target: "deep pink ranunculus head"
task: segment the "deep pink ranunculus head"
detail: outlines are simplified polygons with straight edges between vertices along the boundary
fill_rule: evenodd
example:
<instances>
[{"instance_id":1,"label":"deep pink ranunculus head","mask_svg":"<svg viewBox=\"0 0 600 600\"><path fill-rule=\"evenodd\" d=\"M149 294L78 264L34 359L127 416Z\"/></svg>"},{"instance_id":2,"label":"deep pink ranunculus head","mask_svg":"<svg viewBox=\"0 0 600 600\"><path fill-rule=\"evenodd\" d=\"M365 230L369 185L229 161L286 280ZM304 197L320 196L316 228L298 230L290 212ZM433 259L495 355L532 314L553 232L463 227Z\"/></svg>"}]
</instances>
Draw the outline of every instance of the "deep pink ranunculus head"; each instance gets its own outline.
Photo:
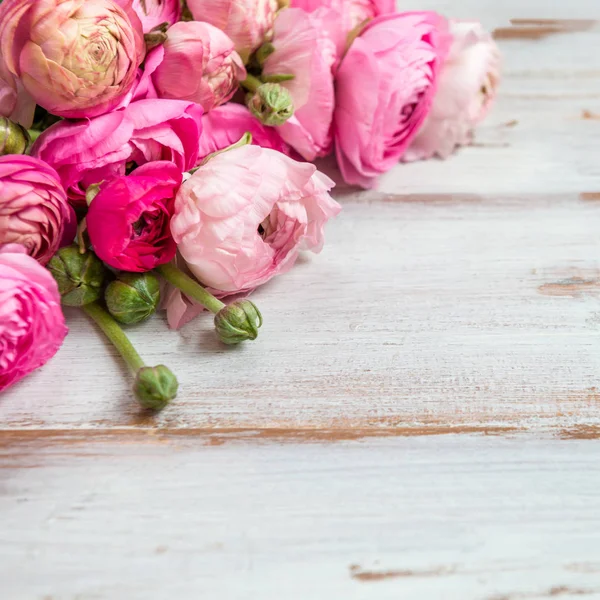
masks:
<instances>
[{"instance_id":1,"label":"deep pink ranunculus head","mask_svg":"<svg viewBox=\"0 0 600 600\"><path fill-rule=\"evenodd\" d=\"M236 50L245 60L270 36L278 6L277 0L187 0L188 7L196 21L208 22L223 31L233 40Z\"/></svg>"},{"instance_id":2,"label":"deep pink ranunculus head","mask_svg":"<svg viewBox=\"0 0 600 600\"><path fill-rule=\"evenodd\" d=\"M179 21L181 14L181 0L133 0L132 5L142 24L144 33L148 33L156 27L165 23L171 25Z\"/></svg>"},{"instance_id":3,"label":"deep pink ranunculus head","mask_svg":"<svg viewBox=\"0 0 600 600\"><path fill-rule=\"evenodd\" d=\"M69 204L57 173L49 166L41 160L23 155L7 155L0 158L0 244L17 243L23 246L31 256L42 264L46 264L60 247L65 233L65 229L73 219L73 210Z\"/></svg>"},{"instance_id":4,"label":"deep pink ranunculus head","mask_svg":"<svg viewBox=\"0 0 600 600\"><path fill-rule=\"evenodd\" d=\"M171 229L180 253L196 277L212 289L230 293L250 291L276 275L288 271L293 265L300 250L320 251L324 242L324 226L329 219L338 214L341 208L328 194L334 183L311 164L297 162L275 150L248 145L217 155L200 168L182 186L177 196Z\"/></svg>"},{"instance_id":5,"label":"deep pink ranunculus head","mask_svg":"<svg viewBox=\"0 0 600 600\"><path fill-rule=\"evenodd\" d=\"M21 81L24 87L37 103L55 115L70 118L90 117L105 113L122 103L134 84L138 67L143 60L145 51L141 24L128 0L122 9L117 0L5 0L0 6L0 53L6 69Z\"/></svg>"},{"instance_id":6,"label":"deep pink ranunculus head","mask_svg":"<svg viewBox=\"0 0 600 600\"><path fill-rule=\"evenodd\" d=\"M412 12L377 17L368 24L353 42L339 67L336 78L337 103L334 117L335 141L338 164L346 182L372 188L378 176L393 167L402 157L429 113L437 87L440 69L447 54L451 40L446 19L434 12Z\"/></svg>"},{"instance_id":7,"label":"deep pink ranunculus head","mask_svg":"<svg viewBox=\"0 0 600 600\"><path fill-rule=\"evenodd\" d=\"M23 246L16 244L0 245L0 393L36 369L42 366L56 354L68 331L63 316L57 284L50 273L28 254Z\"/></svg>"},{"instance_id":8,"label":"deep pink ranunculus head","mask_svg":"<svg viewBox=\"0 0 600 600\"><path fill-rule=\"evenodd\" d=\"M148 99L132 102L127 108L85 121L62 121L52 126L39 137L32 150L33 155L47 162L56 169L71 201L81 203L85 200L85 192L88 186L125 174L128 168L149 162L166 160L174 163L182 173L196 166L201 125L202 107L196 104L178 100Z\"/></svg>"},{"instance_id":9,"label":"deep pink ranunculus head","mask_svg":"<svg viewBox=\"0 0 600 600\"><path fill-rule=\"evenodd\" d=\"M294 79L280 83L290 92L294 106L294 115L277 129L281 137L304 158L309 161L330 154L332 147L332 124L335 101L334 85L332 72L337 60L337 43L329 36L326 22L335 19L338 15L326 9L309 14L300 9L292 9L281 10L275 21L273 43L275 50L265 61L263 71L264 76L283 74L293 75Z\"/></svg>"},{"instance_id":10,"label":"deep pink ranunculus head","mask_svg":"<svg viewBox=\"0 0 600 600\"><path fill-rule=\"evenodd\" d=\"M471 143L474 127L484 119L494 101L500 80L501 58L499 49L492 37L478 22L458 22L451 22L451 30L453 41L450 53L441 70L437 94L434 99L431 111L417 136L403 157L404 161L423 160L436 155L445 159L459 146Z\"/></svg>"},{"instance_id":11,"label":"deep pink ranunculus head","mask_svg":"<svg viewBox=\"0 0 600 600\"><path fill-rule=\"evenodd\" d=\"M345 31L348 32L365 21L383 14L387 14L395 12L396 6L395 0L292 0L292 7L301 9L307 12L312 12L324 7L336 10L341 16L341 21Z\"/></svg>"},{"instance_id":12,"label":"deep pink ranunculus head","mask_svg":"<svg viewBox=\"0 0 600 600\"><path fill-rule=\"evenodd\" d=\"M130 175L118 177L101 186L100 191L92 201L86 217L87 229L94 250L98 257L113 268L131 272L146 272L173 259L177 248L170 232L170 222L173 212L175 196L182 182L182 174L178 167L170 162L160 161L145 164L133 171Z\"/></svg>"},{"instance_id":13,"label":"deep pink ranunculus head","mask_svg":"<svg viewBox=\"0 0 600 600\"><path fill-rule=\"evenodd\" d=\"M290 149L280 136L276 127L269 127L264 125L252 115L245 106L234 103L228 103L202 115L202 133L200 137L199 162L208 155L238 142L246 132L252 134L252 144L263 147L270 148L289 155Z\"/></svg>"},{"instance_id":14,"label":"deep pink ranunculus head","mask_svg":"<svg viewBox=\"0 0 600 600\"><path fill-rule=\"evenodd\" d=\"M226 34L209 23L193 22L180 22L170 27L167 33L168 38L164 45L164 58L153 74L152 80L159 97L192 101L202 105L205 111L209 111L229 100L238 89L240 81L247 77L243 62L234 48L233 42Z\"/></svg>"}]
</instances>

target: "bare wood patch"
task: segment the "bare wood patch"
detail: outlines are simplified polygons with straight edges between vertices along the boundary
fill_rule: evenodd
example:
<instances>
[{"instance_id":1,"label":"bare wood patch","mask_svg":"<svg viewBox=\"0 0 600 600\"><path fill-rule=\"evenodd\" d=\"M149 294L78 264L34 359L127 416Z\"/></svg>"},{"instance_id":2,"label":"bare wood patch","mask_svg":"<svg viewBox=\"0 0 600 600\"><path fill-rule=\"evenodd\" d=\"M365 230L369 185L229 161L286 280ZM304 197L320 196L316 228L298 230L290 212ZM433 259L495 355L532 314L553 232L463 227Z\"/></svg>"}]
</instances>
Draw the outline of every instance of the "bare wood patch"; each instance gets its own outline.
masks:
<instances>
[{"instance_id":1,"label":"bare wood patch","mask_svg":"<svg viewBox=\"0 0 600 600\"><path fill-rule=\"evenodd\" d=\"M584 120L600 120L600 114L592 112L592 111L585 109L582 111L581 118Z\"/></svg>"},{"instance_id":2,"label":"bare wood patch","mask_svg":"<svg viewBox=\"0 0 600 600\"><path fill-rule=\"evenodd\" d=\"M493 37L498 40L524 39L531 40L540 40L552 35L570 33L584 32L593 29L598 22L594 20L556 19L511 19L509 27L504 27L498 28L493 31Z\"/></svg>"},{"instance_id":3,"label":"bare wood patch","mask_svg":"<svg viewBox=\"0 0 600 600\"><path fill-rule=\"evenodd\" d=\"M580 194L580 199L581 199L585 201L600 201L600 192L584 192Z\"/></svg>"},{"instance_id":4,"label":"bare wood patch","mask_svg":"<svg viewBox=\"0 0 600 600\"><path fill-rule=\"evenodd\" d=\"M456 567L452 566L447 567L443 566L430 569L414 570L405 569L376 571L377 570L365 570L357 565L351 565L349 569L351 578L363 582L376 582L390 579L422 577L439 577L456 573Z\"/></svg>"},{"instance_id":5,"label":"bare wood patch","mask_svg":"<svg viewBox=\"0 0 600 600\"><path fill-rule=\"evenodd\" d=\"M591 295L598 295L600 292L600 273L596 271L582 272L584 271L574 270L571 275L557 281L541 285L538 289L541 294L549 296L576 298Z\"/></svg>"}]
</instances>

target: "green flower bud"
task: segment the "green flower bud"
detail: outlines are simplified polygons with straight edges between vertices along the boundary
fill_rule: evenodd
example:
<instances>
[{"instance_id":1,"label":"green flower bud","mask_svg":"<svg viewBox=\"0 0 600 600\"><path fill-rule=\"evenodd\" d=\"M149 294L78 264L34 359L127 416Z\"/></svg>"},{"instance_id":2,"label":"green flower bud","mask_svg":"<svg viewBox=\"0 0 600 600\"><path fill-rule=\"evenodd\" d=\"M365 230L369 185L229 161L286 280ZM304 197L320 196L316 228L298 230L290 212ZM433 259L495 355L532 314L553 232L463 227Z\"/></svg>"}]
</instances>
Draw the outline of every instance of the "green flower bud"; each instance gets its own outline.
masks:
<instances>
[{"instance_id":1,"label":"green flower bud","mask_svg":"<svg viewBox=\"0 0 600 600\"><path fill-rule=\"evenodd\" d=\"M0 117L0 156L15 154L24 154L30 142L30 138L26 129L20 125L12 121L5 117Z\"/></svg>"},{"instance_id":2,"label":"green flower bud","mask_svg":"<svg viewBox=\"0 0 600 600\"><path fill-rule=\"evenodd\" d=\"M277 83L264 83L258 87L255 93L247 95L247 105L251 113L263 123L266 125L274 126L284 124L294 113L294 109L292 99L288 90Z\"/></svg>"},{"instance_id":3,"label":"green flower bud","mask_svg":"<svg viewBox=\"0 0 600 600\"><path fill-rule=\"evenodd\" d=\"M178 381L174 374L165 365L161 365L154 367L143 367L139 369L134 385L134 393L142 407L151 410L157 411L161 410L167 406L171 400L175 398L178 390Z\"/></svg>"},{"instance_id":4,"label":"green flower bud","mask_svg":"<svg viewBox=\"0 0 600 600\"><path fill-rule=\"evenodd\" d=\"M217 333L222 342L229 345L234 345L242 342L246 340L253 340L257 338L259 329L263 324L262 316L255 304L248 300L242 300L234 302L220 310L216 315L214 320Z\"/></svg>"},{"instance_id":5,"label":"green flower bud","mask_svg":"<svg viewBox=\"0 0 600 600\"><path fill-rule=\"evenodd\" d=\"M47 266L57 283L62 299L62 303L67 306L83 306L97 300L100 296L107 272L103 264L92 251L87 251L82 254L76 244L60 249L50 261Z\"/></svg>"},{"instance_id":6,"label":"green flower bud","mask_svg":"<svg viewBox=\"0 0 600 600\"><path fill-rule=\"evenodd\" d=\"M148 318L156 311L160 298L160 286L157 278L150 273L120 273L117 279L109 284L105 292L105 299L108 310L115 319L123 324L129 325L138 323Z\"/></svg>"}]
</instances>

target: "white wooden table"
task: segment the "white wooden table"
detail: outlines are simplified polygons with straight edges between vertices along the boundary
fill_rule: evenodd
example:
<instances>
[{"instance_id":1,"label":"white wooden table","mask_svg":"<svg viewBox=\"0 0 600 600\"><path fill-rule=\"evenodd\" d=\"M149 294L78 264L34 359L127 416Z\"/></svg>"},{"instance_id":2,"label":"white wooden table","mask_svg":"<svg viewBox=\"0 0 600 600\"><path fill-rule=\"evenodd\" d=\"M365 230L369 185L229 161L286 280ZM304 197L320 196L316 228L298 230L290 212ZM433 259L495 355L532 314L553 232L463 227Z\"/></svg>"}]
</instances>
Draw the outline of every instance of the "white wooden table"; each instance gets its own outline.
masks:
<instances>
[{"instance_id":1,"label":"white wooden table","mask_svg":"<svg viewBox=\"0 0 600 600\"><path fill-rule=\"evenodd\" d=\"M593 20L600 17L599 0L403 0L406 9L428 7L461 18L478 17L498 31L506 59L505 79L496 110L477 135L477 144L448 161L401 166L384 178L378 192L338 191L345 212L329 228L327 249L318 257L305 257L292 273L265 286L255 297L267 320L258 341L227 351L215 342L208 317L177 332L168 332L162 317L131 333L149 363L166 361L180 375L181 393L175 404L155 419L140 415L128 392L128 380L115 355L80 314L68 313L71 333L59 355L45 368L0 398L0 599L5 600L191 599L224 600L505 600L600 597L600 35ZM510 18L534 20L510 26Z\"/></svg>"}]
</instances>

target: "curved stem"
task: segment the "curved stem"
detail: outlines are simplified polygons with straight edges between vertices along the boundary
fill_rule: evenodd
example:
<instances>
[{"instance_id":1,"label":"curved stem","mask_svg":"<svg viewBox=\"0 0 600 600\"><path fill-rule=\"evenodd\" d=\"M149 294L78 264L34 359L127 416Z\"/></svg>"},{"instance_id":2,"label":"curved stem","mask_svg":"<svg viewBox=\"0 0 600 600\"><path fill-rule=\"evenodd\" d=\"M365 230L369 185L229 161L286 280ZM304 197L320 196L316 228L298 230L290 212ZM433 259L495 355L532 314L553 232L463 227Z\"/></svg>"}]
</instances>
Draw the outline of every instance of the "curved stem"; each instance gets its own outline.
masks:
<instances>
[{"instance_id":1,"label":"curved stem","mask_svg":"<svg viewBox=\"0 0 600 600\"><path fill-rule=\"evenodd\" d=\"M84 312L93 320L115 347L133 372L136 373L141 368L146 365L126 335L118 324L107 311L95 302L81 307Z\"/></svg>"},{"instance_id":2,"label":"curved stem","mask_svg":"<svg viewBox=\"0 0 600 600\"><path fill-rule=\"evenodd\" d=\"M263 83L258 77L248 74L245 80L240 82L240 85L245 89L251 92L256 92L257 90Z\"/></svg>"},{"instance_id":3,"label":"curved stem","mask_svg":"<svg viewBox=\"0 0 600 600\"><path fill-rule=\"evenodd\" d=\"M225 304L216 298L195 281L180 270L172 263L168 263L160 266L156 269L161 276L174 286L215 314L225 307Z\"/></svg>"}]
</instances>

